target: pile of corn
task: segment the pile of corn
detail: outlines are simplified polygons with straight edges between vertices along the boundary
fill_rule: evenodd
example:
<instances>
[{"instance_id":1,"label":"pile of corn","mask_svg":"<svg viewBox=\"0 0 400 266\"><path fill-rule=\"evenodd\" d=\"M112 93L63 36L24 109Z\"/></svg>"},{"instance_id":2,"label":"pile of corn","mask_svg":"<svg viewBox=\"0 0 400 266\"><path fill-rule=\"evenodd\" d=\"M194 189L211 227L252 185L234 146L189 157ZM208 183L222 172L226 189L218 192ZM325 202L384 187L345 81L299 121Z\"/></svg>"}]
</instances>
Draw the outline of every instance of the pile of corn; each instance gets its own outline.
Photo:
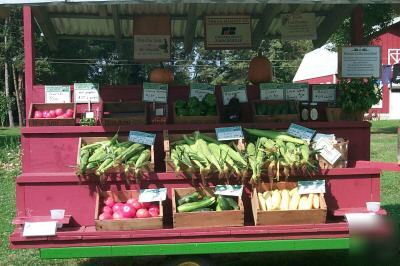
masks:
<instances>
[{"instance_id":1,"label":"pile of corn","mask_svg":"<svg viewBox=\"0 0 400 266\"><path fill-rule=\"evenodd\" d=\"M280 177L288 178L290 176L304 176L313 174L313 172L317 171L319 165L315 155L317 151L310 150L309 144L303 140L289 136L287 134L269 130L245 129L245 130L249 135L258 138L254 143L249 143L246 148L250 169L252 173L252 179L257 180L262 175L267 176L271 179L275 178L279 181Z\"/></svg>"},{"instance_id":2,"label":"pile of corn","mask_svg":"<svg viewBox=\"0 0 400 266\"><path fill-rule=\"evenodd\" d=\"M221 177L227 177L233 174L240 176L244 176L248 168L248 163L246 158L243 153L237 149L235 145L229 145L225 143L222 143L213 138L195 131L195 133L191 136L183 135L183 139L179 141L172 143L171 155L171 159L175 167L175 172L182 172L190 176L194 174L200 174L202 178L216 173Z\"/></svg>"},{"instance_id":3,"label":"pile of corn","mask_svg":"<svg viewBox=\"0 0 400 266\"><path fill-rule=\"evenodd\" d=\"M289 191L288 189L279 190L267 191L263 193L258 192L258 199L261 211L284 210L301 210L320 209L321 206L320 201L320 195L312 193L299 195L297 187Z\"/></svg>"},{"instance_id":4,"label":"pile of corn","mask_svg":"<svg viewBox=\"0 0 400 266\"><path fill-rule=\"evenodd\" d=\"M118 142L118 135L116 134L112 139L105 141L97 142L80 147L80 161L77 174L80 176L86 173L90 170L95 172L96 175L103 176L109 170L113 168L119 168L123 167L126 174L132 173L136 176L141 175L142 171L147 169L150 162L151 152L150 154L150 149L141 144L135 143L130 141Z\"/></svg>"},{"instance_id":5,"label":"pile of corn","mask_svg":"<svg viewBox=\"0 0 400 266\"><path fill-rule=\"evenodd\" d=\"M267 176L271 179L280 179L280 177L299 176L311 175L314 171L318 170L318 162L315 158L315 151L311 151L308 143L300 139L289 136L283 133L267 130L249 129L245 129L250 138L257 140L248 143L245 150L238 150L234 143L227 144L220 142L215 139L197 132L190 136L183 135L183 139L172 144L171 155L171 159L175 167L176 172L183 172L188 175L200 174L203 178L216 173L221 177L226 177L232 174L241 177L251 175L252 180L256 181L262 176Z\"/></svg>"}]
</instances>

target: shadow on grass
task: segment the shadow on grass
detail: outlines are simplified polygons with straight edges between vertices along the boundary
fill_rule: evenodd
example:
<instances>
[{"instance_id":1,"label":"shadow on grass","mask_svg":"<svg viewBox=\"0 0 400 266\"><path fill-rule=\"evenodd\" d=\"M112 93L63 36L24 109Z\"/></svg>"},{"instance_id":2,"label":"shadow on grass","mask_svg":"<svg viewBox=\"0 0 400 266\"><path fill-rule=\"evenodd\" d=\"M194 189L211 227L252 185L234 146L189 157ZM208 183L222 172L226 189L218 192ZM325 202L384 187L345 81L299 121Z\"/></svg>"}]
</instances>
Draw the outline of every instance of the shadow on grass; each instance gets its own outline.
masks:
<instances>
[{"instance_id":1,"label":"shadow on grass","mask_svg":"<svg viewBox=\"0 0 400 266\"><path fill-rule=\"evenodd\" d=\"M18 147L20 144L20 137L19 135L13 136L15 135L1 135L0 133L0 149L12 149Z\"/></svg>"},{"instance_id":2,"label":"shadow on grass","mask_svg":"<svg viewBox=\"0 0 400 266\"><path fill-rule=\"evenodd\" d=\"M377 128L372 128L371 130L371 134L397 134L397 129L399 128L395 126L391 127L387 127Z\"/></svg>"}]
</instances>

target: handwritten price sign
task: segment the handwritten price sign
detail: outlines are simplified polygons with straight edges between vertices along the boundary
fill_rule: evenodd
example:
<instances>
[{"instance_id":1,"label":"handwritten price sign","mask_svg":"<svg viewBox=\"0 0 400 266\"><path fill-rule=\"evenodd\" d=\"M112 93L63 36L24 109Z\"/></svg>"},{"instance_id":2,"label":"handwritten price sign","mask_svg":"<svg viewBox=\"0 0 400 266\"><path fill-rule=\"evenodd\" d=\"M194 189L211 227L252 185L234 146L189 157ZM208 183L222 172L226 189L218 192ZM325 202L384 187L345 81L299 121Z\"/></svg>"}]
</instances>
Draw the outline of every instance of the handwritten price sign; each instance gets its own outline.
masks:
<instances>
[{"instance_id":1,"label":"handwritten price sign","mask_svg":"<svg viewBox=\"0 0 400 266\"><path fill-rule=\"evenodd\" d=\"M260 99L263 100L284 100L285 98L285 90L283 84L269 83L263 83L261 84L260 85Z\"/></svg>"},{"instance_id":2,"label":"handwritten price sign","mask_svg":"<svg viewBox=\"0 0 400 266\"><path fill-rule=\"evenodd\" d=\"M74 99L76 103L86 103L90 102L95 103L99 102L100 97L99 94L99 84L91 83L75 83L74 86Z\"/></svg>"},{"instance_id":3,"label":"handwritten price sign","mask_svg":"<svg viewBox=\"0 0 400 266\"><path fill-rule=\"evenodd\" d=\"M286 100L303 101L308 101L309 99L309 95L308 84L304 84L298 83L300 84L286 84Z\"/></svg>"},{"instance_id":4,"label":"handwritten price sign","mask_svg":"<svg viewBox=\"0 0 400 266\"><path fill-rule=\"evenodd\" d=\"M168 86L167 84L153 83L143 83L143 102L148 102L167 103L168 90Z\"/></svg>"},{"instance_id":5,"label":"handwritten price sign","mask_svg":"<svg viewBox=\"0 0 400 266\"><path fill-rule=\"evenodd\" d=\"M71 93L70 86L50 86L46 85L45 88L45 103L70 103L71 101Z\"/></svg>"}]
</instances>

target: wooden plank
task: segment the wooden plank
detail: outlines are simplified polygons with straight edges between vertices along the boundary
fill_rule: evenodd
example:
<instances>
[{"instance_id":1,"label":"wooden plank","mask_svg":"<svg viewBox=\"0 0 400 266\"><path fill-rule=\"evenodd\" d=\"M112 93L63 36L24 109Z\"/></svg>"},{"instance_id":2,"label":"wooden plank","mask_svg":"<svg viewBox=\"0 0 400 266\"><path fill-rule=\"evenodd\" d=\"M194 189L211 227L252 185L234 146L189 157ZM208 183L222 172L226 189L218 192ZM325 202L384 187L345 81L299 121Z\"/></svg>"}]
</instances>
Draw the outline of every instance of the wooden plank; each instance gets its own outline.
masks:
<instances>
[{"instance_id":1,"label":"wooden plank","mask_svg":"<svg viewBox=\"0 0 400 266\"><path fill-rule=\"evenodd\" d=\"M197 9L197 4L193 4L189 6L189 11L187 15L186 25L184 39L184 51L185 55L186 55L190 54L193 48L193 43L195 38L197 25L198 18Z\"/></svg>"},{"instance_id":2,"label":"wooden plank","mask_svg":"<svg viewBox=\"0 0 400 266\"><path fill-rule=\"evenodd\" d=\"M121 27L119 17L119 12L118 10L119 6L117 5L111 5L113 24L115 37L117 48L117 49L121 54L122 50L122 46L121 33Z\"/></svg>"},{"instance_id":3,"label":"wooden plank","mask_svg":"<svg viewBox=\"0 0 400 266\"><path fill-rule=\"evenodd\" d=\"M35 63L33 38L33 18L32 14L31 7L27 6L24 6L23 9L24 36L24 52L25 74L25 106L30 106L32 101L33 93L33 88L35 77ZM25 108L26 113L26 117L29 117L29 108Z\"/></svg>"},{"instance_id":4,"label":"wooden plank","mask_svg":"<svg viewBox=\"0 0 400 266\"><path fill-rule=\"evenodd\" d=\"M48 44L49 48L52 52L57 50L58 42L56 31L49 17L49 15L46 9L46 7L32 7L32 11L35 18L41 30L45 37Z\"/></svg>"}]
</instances>

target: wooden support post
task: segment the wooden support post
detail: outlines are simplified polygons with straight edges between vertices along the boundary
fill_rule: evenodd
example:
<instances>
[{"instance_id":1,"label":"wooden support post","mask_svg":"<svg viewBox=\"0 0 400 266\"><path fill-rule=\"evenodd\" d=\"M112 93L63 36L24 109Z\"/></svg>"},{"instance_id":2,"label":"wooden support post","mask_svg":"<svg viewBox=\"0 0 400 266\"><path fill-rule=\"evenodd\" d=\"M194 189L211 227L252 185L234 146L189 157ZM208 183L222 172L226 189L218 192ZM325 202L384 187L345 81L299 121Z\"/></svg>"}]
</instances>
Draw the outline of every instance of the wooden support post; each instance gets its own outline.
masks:
<instances>
[{"instance_id":1,"label":"wooden support post","mask_svg":"<svg viewBox=\"0 0 400 266\"><path fill-rule=\"evenodd\" d=\"M27 6L23 6L23 15L24 37L24 41L25 63L25 90L26 118L30 117L29 116L29 112L32 99L32 95L34 82L35 78L34 51L33 26L33 19L32 14L31 7Z\"/></svg>"},{"instance_id":2,"label":"wooden support post","mask_svg":"<svg viewBox=\"0 0 400 266\"><path fill-rule=\"evenodd\" d=\"M122 38L120 22L119 17L118 5L112 5L111 7L112 11L112 15L113 21L114 31L117 49L119 53L122 53Z\"/></svg>"},{"instance_id":3,"label":"wooden support post","mask_svg":"<svg viewBox=\"0 0 400 266\"><path fill-rule=\"evenodd\" d=\"M353 10L352 12L351 19L351 44L354 45L363 45L364 43L364 36L363 38L364 32L363 28L364 18L364 14L363 9L361 5L357 5Z\"/></svg>"},{"instance_id":4,"label":"wooden support post","mask_svg":"<svg viewBox=\"0 0 400 266\"><path fill-rule=\"evenodd\" d=\"M193 5L190 5L186 23L186 26L184 40L184 49L185 55L187 55L191 53L193 47L193 43L195 38L197 25L198 14L197 13L197 7L195 4L191 4Z\"/></svg>"}]
</instances>

